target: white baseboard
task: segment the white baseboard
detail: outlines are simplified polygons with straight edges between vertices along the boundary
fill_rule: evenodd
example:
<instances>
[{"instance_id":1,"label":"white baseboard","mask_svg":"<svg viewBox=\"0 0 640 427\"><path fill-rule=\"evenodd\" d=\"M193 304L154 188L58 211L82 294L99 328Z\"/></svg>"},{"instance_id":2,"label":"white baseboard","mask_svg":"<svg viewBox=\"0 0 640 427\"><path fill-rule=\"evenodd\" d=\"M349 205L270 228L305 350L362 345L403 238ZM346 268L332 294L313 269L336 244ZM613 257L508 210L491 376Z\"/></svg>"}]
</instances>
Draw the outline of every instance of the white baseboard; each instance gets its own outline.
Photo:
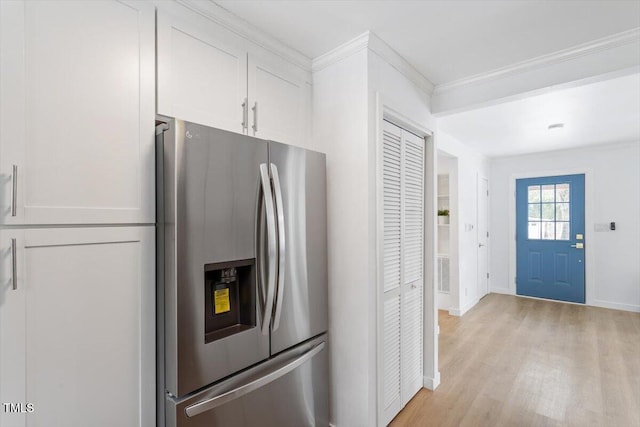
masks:
<instances>
[{"instance_id":1,"label":"white baseboard","mask_svg":"<svg viewBox=\"0 0 640 427\"><path fill-rule=\"evenodd\" d=\"M556 300L545 298L534 297L522 295L514 295L520 298L534 299L536 300L552 302L575 305L584 306L588 306L619 310L623 311L636 312L640 312L640 305L620 303L601 300L596 300L588 301L585 303L578 303L559 300Z\"/></svg>"},{"instance_id":2,"label":"white baseboard","mask_svg":"<svg viewBox=\"0 0 640 427\"><path fill-rule=\"evenodd\" d=\"M468 304L464 306L460 309L451 309L449 310L449 314L454 316L458 316L458 317L463 315L469 310L475 306L479 301L480 300L476 298L468 303Z\"/></svg>"},{"instance_id":3,"label":"white baseboard","mask_svg":"<svg viewBox=\"0 0 640 427\"><path fill-rule=\"evenodd\" d=\"M423 377L423 383L424 387L430 390L434 391L439 386L440 382L440 372L436 372L436 374L434 378L428 377Z\"/></svg>"},{"instance_id":4,"label":"white baseboard","mask_svg":"<svg viewBox=\"0 0 640 427\"><path fill-rule=\"evenodd\" d=\"M461 310L457 309L450 309L449 312L450 315L454 316L458 316L458 317L462 315L461 312Z\"/></svg>"},{"instance_id":5,"label":"white baseboard","mask_svg":"<svg viewBox=\"0 0 640 427\"><path fill-rule=\"evenodd\" d=\"M613 309L634 312L640 312L640 305L629 304L612 302L608 301L598 300L593 300L590 305L598 307Z\"/></svg>"},{"instance_id":6,"label":"white baseboard","mask_svg":"<svg viewBox=\"0 0 640 427\"><path fill-rule=\"evenodd\" d=\"M509 295L513 295L514 293L513 291L508 288L495 288L491 287L489 292L492 293L505 294Z\"/></svg>"}]
</instances>

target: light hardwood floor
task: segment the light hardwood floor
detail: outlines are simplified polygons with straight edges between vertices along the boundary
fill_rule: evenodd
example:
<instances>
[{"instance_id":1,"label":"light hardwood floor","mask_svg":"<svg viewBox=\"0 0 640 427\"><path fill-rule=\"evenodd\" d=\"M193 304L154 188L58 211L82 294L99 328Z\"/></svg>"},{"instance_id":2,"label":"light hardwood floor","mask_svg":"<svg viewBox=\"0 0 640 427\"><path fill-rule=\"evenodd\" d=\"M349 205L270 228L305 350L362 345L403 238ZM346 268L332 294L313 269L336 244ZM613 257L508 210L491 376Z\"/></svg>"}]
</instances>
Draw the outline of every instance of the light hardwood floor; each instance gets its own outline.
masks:
<instances>
[{"instance_id":1,"label":"light hardwood floor","mask_svg":"<svg viewBox=\"0 0 640 427\"><path fill-rule=\"evenodd\" d=\"M640 314L620 311L494 294L489 294L462 318L451 316L442 310L439 314L441 384L434 393L423 388L408 404L391 423L392 427L409 426L614 426L632 427L640 426Z\"/></svg>"}]
</instances>

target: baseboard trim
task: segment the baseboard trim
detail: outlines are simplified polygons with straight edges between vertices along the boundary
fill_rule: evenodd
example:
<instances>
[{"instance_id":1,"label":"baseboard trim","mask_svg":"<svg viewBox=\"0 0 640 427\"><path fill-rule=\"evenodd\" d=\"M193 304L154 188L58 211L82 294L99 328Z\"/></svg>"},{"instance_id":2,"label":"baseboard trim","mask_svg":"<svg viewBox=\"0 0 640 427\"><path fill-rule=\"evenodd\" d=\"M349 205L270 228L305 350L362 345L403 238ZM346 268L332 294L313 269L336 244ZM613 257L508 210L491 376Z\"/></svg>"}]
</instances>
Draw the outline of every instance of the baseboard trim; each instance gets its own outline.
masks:
<instances>
[{"instance_id":1,"label":"baseboard trim","mask_svg":"<svg viewBox=\"0 0 640 427\"><path fill-rule=\"evenodd\" d=\"M439 386L440 382L440 372L436 372L436 374L434 378L425 376L424 378L423 376L423 384L426 389L434 391Z\"/></svg>"},{"instance_id":2,"label":"baseboard trim","mask_svg":"<svg viewBox=\"0 0 640 427\"><path fill-rule=\"evenodd\" d=\"M556 300L552 299L528 296L515 294L514 296L521 298L531 299L543 301L574 305L596 307L610 309L633 312L640 312L640 305L628 304L607 301L601 300L597 300L589 301L585 303L577 303L568 301Z\"/></svg>"},{"instance_id":3,"label":"baseboard trim","mask_svg":"<svg viewBox=\"0 0 640 427\"><path fill-rule=\"evenodd\" d=\"M480 301L476 298L469 303L465 306L460 309L450 309L449 312L450 315L457 316L459 317L463 315L472 308Z\"/></svg>"},{"instance_id":4,"label":"baseboard trim","mask_svg":"<svg viewBox=\"0 0 640 427\"><path fill-rule=\"evenodd\" d=\"M594 300L589 305L602 308L612 309L633 312L640 312L640 305L629 304L612 302L608 301L600 300Z\"/></svg>"},{"instance_id":5,"label":"baseboard trim","mask_svg":"<svg viewBox=\"0 0 640 427\"><path fill-rule=\"evenodd\" d=\"M490 288L489 292L492 293L505 294L509 295L513 295L514 293L513 291L508 288Z\"/></svg>"}]
</instances>

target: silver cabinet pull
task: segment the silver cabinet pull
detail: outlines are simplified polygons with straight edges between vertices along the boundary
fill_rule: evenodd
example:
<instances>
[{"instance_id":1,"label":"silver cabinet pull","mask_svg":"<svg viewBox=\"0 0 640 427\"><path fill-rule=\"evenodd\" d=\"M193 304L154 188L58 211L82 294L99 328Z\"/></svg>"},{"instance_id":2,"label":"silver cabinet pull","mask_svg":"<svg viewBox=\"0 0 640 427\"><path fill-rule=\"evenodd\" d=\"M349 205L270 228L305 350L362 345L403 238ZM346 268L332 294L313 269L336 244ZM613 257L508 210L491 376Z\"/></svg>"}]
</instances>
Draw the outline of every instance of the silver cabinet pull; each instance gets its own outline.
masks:
<instances>
[{"instance_id":1,"label":"silver cabinet pull","mask_svg":"<svg viewBox=\"0 0 640 427\"><path fill-rule=\"evenodd\" d=\"M248 127L248 101L246 97L241 105L242 107L242 127L243 131L247 129Z\"/></svg>"},{"instance_id":2,"label":"silver cabinet pull","mask_svg":"<svg viewBox=\"0 0 640 427\"><path fill-rule=\"evenodd\" d=\"M11 213L12 217L16 217L17 215L17 181L18 167L17 165L13 165L12 170L12 194L11 209Z\"/></svg>"},{"instance_id":3,"label":"silver cabinet pull","mask_svg":"<svg viewBox=\"0 0 640 427\"><path fill-rule=\"evenodd\" d=\"M193 404L185 408L186 415L190 418L223 405L245 395L266 385L291 372L312 358L323 350L325 346L325 342L323 341L309 350L305 353L266 375L249 382L234 389L214 397Z\"/></svg>"},{"instance_id":4,"label":"silver cabinet pull","mask_svg":"<svg viewBox=\"0 0 640 427\"><path fill-rule=\"evenodd\" d=\"M12 237L11 241L11 245L12 267L12 288L13 290L17 290L17 258L16 239Z\"/></svg>"},{"instance_id":5,"label":"silver cabinet pull","mask_svg":"<svg viewBox=\"0 0 640 427\"><path fill-rule=\"evenodd\" d=\"M252 108L252 109L254 117L254 122L252 128L254 132L254 136L258 129L258 105L257 100Z\"/></svg>"},{"instance_id":6,"label":"silver cabinet pull","mask_svg":"<svg viewBox=\"0 0 640 427\"><path fill-rule=\"evenodd\" d=\"M273 331L277 330L279 326L282 309L283 298L285 279L286 255L285 234L285 229L284 208L278 170L276 165L272 163L270 164L275 193L276 210L278 229L278 269L277 290L275 314L273 321Z\"/></svg>"},{"instance_id":7,"label":"silver cabinet pull","mask_svg":"<svg viewBox=\"0 0 640 427\"><path fill-rule=\"evenodd\" d=\"M267 224L267 249L268 271L266 295L264 306L261 330L262 334L267 335L269 332L269 326L273 310L273 304L276 281L276 224L273 199L267 165L263 163L260 167L261 182L266 214ZM264 260L259 261L264 263Z\"/></svg>"}]
</instances>

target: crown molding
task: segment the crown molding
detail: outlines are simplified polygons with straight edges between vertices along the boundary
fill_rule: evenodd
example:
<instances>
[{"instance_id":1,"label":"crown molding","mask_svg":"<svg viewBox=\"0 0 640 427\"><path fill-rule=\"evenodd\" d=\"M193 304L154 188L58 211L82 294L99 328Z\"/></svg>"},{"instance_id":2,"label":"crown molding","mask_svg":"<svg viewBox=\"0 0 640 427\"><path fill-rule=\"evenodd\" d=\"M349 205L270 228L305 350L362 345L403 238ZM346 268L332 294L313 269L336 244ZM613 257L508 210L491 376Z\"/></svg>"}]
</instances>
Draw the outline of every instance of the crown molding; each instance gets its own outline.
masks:
<instances>
[{"instance_id":1,"label":"crown molding","mask_svg":"<svg viewBox=\"0 0 640 427\"><path fill-rule=\"evenodd\" d=\"M283 59L300 67L306 71L311 72L311 59L298 51L288 46L284 43L261 30L221 6L212 0L175 0L176 2L198 14L222 26L240 36L279 56Z\"/></svg>"},{"instance_id":2,"label":"crown molding","mask_svg":"<svg viewBox=\"0 0 640 427\"><path fill-rule=\"evenodd\" d=\"M364 49L368 49L378 55L422 90L429 95L434 91L434 85L408 62L380 38L370 31L367 31L362 34L330 51L312 60L312 71L317 72L354 54Z\"/></svg>"},{"instance_id":3,"label":"crown molding","mask_svg":"<svg viewBox=\"0 0 640 427\"><path fill-rule=\"evenodd\" d=\"M412 65L385 42L373 33L370 33L368 48L384 59L389 64L415 84L424 92L431 96L434 90L434 84L423 75Z\"/></svg>"},{"instance_id":4,"label":"crown molding","mask_svg":"<svg viewBox=\"0 0 640 427\"><path fill-rule=\"evenodd\" d=\"M549 54L541 56L489 71L435 86L434 93L439 94L447 92L461 87L485 82L516 74L525 73L532 70L555 65L570 60L623 46L634 43L640 43L640 27L639 27L572 47Z\"/></svg>"},{"instance_id":5,"label":"crown molding","mask_svg":"<svg viewBox=\"0 0 640 427\"><path fill-rule=\"evenodd\" d=\"M312 62L312 72L317 72L354 54L366 48L369 44L370 32L366 30L366 32L322 55L313 59Z\"/></svg>"}]
</instances>

